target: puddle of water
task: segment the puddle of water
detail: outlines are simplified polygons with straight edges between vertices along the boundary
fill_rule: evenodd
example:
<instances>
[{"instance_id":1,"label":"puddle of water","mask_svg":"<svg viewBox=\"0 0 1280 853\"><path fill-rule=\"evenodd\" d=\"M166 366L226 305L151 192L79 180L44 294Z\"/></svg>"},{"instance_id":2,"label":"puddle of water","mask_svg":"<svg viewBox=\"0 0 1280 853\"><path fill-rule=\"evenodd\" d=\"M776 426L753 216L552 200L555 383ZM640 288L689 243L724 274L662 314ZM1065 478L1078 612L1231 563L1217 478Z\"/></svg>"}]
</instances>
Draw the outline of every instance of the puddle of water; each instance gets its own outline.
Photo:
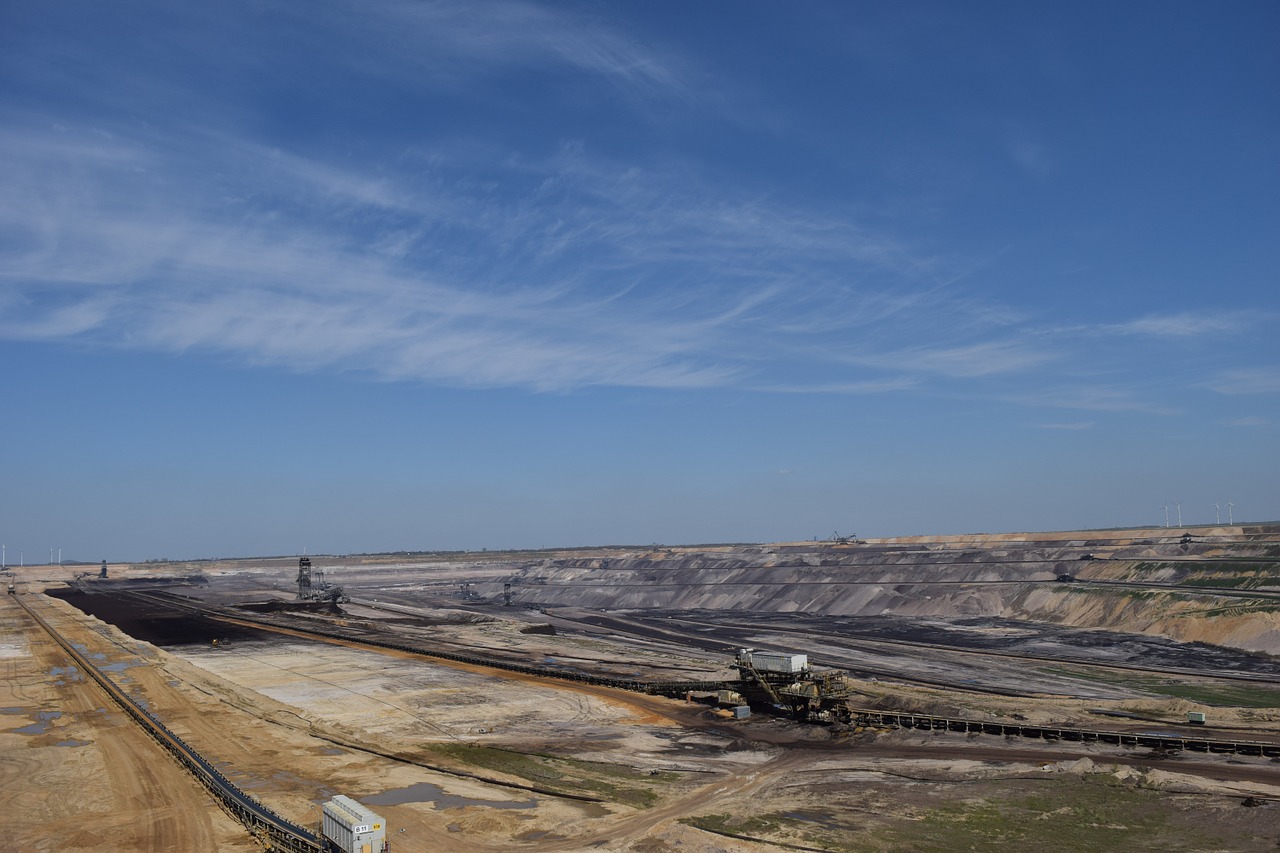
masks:
<instances>
[{"instance_id":1,"label":"puddle of water","mask_svg":"<svg viewBox=\"0 0 1280 853\"><path fill-rule=\"evenodd\" d=\"M346 755L346 750L336 747L325 747L320 750L321 754L328 755Z\"/></svg>"},{"instance_id":2,"label":"puddle of water","mask_svg":"<svg viewBox=\"0 0 1280 853\"><path fill-rule=\"evenodd\" d=\"M35 718L40 721L54 720L59 719L62 715L62 711L40 711L35 714Z\"/></svg>"},{"instance_id":3,"label":"puddle of water","mask_svg":"<svg viewBox=\"0 0 1280 853\"><path fill-rule=\"evenodd\" d=\"M89 745L92 742L73 739L59 741L54 745L61 747L77 747Z\"/></svg>"},{"instance_id":4,"label":"puddle of water","mask_svg":"<svg viewBox=\"0 0 1280 853\"><path fill-rule=\"evenodd\" d=\"M586 818L598 818L611 815L612 813L607 807L600 803L566 800L566 804L581 811Z\"/></svg>"},{"instance_id":5,"label":"puddle of water","mask_svg":"<svg viewBox=\"0 0 1280 853\"><path fill-rule=\"evenodd\" d=\"M38 735L46 733L49 728L49 723L42 721L38 721L11 731L15 733L26 735Z\"/></svg>"},{"instance_id":6,"label":"puddle of water","mask_svg":"<svg viewBox=\"0 0 1280 853\"><path fill-rule=\"evenodd\" d=\"M483 800L445 793L439 786L431 783L419 782L404 788L390 790L376 795L363 797L361 801L368 805L399 805L418 802L432 802L435 809L456 808L471 806L481 806L499 809L529 809L537 807L538 801L535 797L525 801L495 801Z\"/></svg>"},{"instance_id":7,"label":"puddle of water","mask_svg":"<svg viewBox=\"0 0 1280 853\"><path fill-rule=\"evenodd\" d=\"M461 832L462 830L461 826L457 824L448 824L446 827L447 831L453 833Z\"/></svg>"},{"instance_id":8,"label":"puddle of water","mask_svg":"<svg viewBox=\"0 0 1280 853\"><path fill-rule=\"evenodd\" d=\"M93 653L90 657L95 660L106 660L106 654L101 652Z\"/></svg>"},{"instance_id":9,"label":"puddle of water","mask_svg":"<svg viewBox=\"0 0 1280 853\"><path fill-rule=\"evenodd\" d=\"M141 661L124 661L103 665L98 668L104 672L120 672L126 669L141 665Z\"/></svg>"},{"instance_id":10,"label":"puddle of water","mask_svg":"<svg viewBox=\"0 0 1280 853\"><path fill-rule=\"evenodd\" d=\"M27 709L22 707L12 706L14 707L6 707L0 708L0 714L15 715L24 715L27 713Z\"/></svg>"},{"instance_id":11,"label":"puddle of water","mask_svg":"<svg viewBox=\"0 0 1280 853\"><path fill-rule=\"evenodd\" d=\"M565 836L555 834L552 830L532 830L516 835L516 839L529 841L548 840L557 840L565 838Z\"/></svg>"},{"instance_id":12,"label":"puddle of water","mask_svg":"<svg viewBox=\"0 0 1280 853\"><path fill-rule=\"evenodd\" d=\"M797 811L784 812L784 816L796 820L819 825L832 830L842 831L843 827L833 821L832 816L811 811L797 810Z\"/></svg>"}]
</instances>

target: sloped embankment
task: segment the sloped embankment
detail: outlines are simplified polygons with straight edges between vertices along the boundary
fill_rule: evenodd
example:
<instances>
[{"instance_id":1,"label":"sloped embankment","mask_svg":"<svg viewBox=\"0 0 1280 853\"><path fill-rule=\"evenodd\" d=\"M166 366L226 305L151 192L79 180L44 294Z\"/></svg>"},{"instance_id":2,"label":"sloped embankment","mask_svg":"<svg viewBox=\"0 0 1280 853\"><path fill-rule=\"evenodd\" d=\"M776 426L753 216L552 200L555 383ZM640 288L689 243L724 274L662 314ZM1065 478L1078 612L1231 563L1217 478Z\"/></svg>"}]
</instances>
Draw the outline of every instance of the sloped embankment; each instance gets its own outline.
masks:
<instances>
[{"instance_id":1,"label":"sloped embankment","mask_svg":"<svg viewBox=\"0 0 1280 853\"><path fill-rule=\"evenodd\" d=\"M664 550L620 553L615 557L547 560L525 566L509 579L521 604L609 609L698 609L856 616L896 615L943 618L985 616L1150 634L1280 655L1280 562L1276 558L1277 538L1214 536L1187 543L1178 537L1127 536L1098 541L1076 533L1077 538L1048 541L979 541L844 544L806 543L786 546Z\"/></svg>"}]
</instances>

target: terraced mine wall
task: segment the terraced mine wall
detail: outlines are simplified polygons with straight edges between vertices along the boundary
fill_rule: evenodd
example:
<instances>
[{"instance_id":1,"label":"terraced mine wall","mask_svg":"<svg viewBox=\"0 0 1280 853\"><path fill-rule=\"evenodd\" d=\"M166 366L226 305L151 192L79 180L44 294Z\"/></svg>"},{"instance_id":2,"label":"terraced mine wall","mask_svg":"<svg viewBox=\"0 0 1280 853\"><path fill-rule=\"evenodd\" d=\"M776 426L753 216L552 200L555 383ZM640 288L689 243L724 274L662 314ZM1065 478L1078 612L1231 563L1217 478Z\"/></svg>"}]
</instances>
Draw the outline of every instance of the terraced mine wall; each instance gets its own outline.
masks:
<instances>
[{"instance_id":1,"label":"terraced mine wall","mask_svg":"<svg viewBox=\"0 0 1280 853\"><path fill-rule=\"evenodd\" d=\"M615 556L548 559L525 565L500 582L474 584L479 595L499 596L508 582L521 605L627 609L695 609L788 612L843 616L992 617L1153 634L1184 642L1202 642L1280 655L1280 529L1257 529L1248 534L1193 535L1190 541L1168 530L1153 536L1011 542L999 537L987 542L800 543L768 547L724 547L711 552L661 549Z\"/></svg>"}]
</instances>

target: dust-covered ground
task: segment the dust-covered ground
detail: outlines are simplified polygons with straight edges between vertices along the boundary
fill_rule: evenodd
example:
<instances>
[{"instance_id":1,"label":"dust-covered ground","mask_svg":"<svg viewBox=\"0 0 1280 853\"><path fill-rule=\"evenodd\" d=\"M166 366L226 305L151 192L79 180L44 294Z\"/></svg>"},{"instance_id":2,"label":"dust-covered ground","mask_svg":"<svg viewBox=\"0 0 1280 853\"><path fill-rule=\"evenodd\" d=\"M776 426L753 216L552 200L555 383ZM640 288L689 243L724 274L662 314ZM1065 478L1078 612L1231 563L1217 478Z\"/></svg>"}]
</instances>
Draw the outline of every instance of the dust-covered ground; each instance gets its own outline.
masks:
<instances>
[{"instance_id":1,"label":"dust-covered ground","mask_svg":"<svg viewBox=\"0 0 1280 853\"><path fill-rule=\"evenodd\" d=\"M706 705L440 660L202 616L122 592L156 588L210 602L279 610L292 598L296 559L113 568L108 581L85 579L68 591L74 572L52 568L20 572L18 593L238 784L287 818L314 826L320 803L337 792L353 796L388 818L394 850L531 851L1007 850L1274 850L1280 841L1280 764L1263 758L1178 754L946 733L837 730L757 714L749 720L729 720ZM1184 731L1187 710L1209 712L1208 736L1280 740L1280 703L1269 657L1240 647L1185 644L1157 634L1039 623L995 613L849 615L725 610L501 603L502 584L535 566L546 576L551 556L538 555L315 560L355 598L335 612L312 609L283 616L301 623L356 626L386 638L571 671L645 680L726 679L735 645L807 652L817 663L848 668L858 706L1110 729ZM251 839L176 764L62 659L58 649L12 601L6 601L0 651L7 676L0 705L0 771L19 850L253 850ZM555 556L567 562L617 559L602 551Z\"/></svg>"}]
</instances>

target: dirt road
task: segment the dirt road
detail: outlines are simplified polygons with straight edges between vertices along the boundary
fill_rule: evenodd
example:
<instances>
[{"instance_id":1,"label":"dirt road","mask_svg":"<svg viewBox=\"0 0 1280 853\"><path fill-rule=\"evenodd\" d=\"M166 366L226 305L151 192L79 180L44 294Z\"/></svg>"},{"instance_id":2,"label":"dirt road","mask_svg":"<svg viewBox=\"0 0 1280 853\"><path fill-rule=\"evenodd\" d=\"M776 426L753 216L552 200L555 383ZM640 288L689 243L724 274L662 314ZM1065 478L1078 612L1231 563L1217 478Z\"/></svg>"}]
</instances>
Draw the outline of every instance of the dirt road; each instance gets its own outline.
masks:
<instances>
[{"instance_id":1,"label":"dirt road","mask_svg":"<svg viewBox=\"0 0 1280 853\"><path fill-rule=\"evenodd\" d=\"M5 673L0 702L6 711L0 736L0 786L6 793L7 843L13 849L59 851L257 851L242 827L219 809L213 799L154 742L108 700L97 684L70 670L65 653L6 595L0 601L4 621Z\"/></svg>"}]
</instances>

